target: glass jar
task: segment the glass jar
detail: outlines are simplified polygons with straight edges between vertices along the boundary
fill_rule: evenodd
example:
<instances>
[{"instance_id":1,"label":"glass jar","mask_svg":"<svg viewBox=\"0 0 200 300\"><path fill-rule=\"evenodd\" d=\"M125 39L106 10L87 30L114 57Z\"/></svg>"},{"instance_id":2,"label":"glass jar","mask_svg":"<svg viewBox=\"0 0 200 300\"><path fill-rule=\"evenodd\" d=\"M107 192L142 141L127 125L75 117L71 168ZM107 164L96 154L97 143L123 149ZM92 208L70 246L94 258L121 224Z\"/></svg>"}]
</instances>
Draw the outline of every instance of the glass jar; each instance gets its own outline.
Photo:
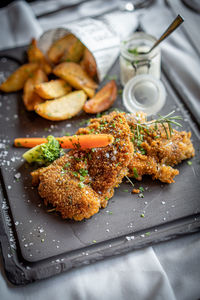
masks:
<instances>
[{"instance_id":1,"label":"glass jar","mask_svg":"<svg viewBox=\"0 0 200 300\"><path fill-rule=\"evenodd\" d=\"M126 40L121 42L120 65L120 79L123 86L133 77L140 74L150 74L156 78L160 80L160 73L161 55L159 45L148 54L144 54L153 46L157 39L150 35L143 32L135 32L131 37Z\"/></svg>"}]
</instances>

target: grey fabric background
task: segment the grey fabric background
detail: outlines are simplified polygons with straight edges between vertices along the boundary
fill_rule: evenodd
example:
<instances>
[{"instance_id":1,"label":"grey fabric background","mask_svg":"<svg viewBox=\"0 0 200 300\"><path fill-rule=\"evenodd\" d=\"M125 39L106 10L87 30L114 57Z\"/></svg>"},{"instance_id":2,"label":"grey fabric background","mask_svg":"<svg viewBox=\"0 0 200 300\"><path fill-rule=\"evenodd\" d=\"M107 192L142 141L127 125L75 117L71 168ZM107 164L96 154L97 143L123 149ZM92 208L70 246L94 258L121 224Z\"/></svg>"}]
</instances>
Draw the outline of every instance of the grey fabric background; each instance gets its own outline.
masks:
<instances>
[{"instance_id":1,"label":"grey fabric background","mask_svg":"<svg viewBox=\"0 0 200 300\"><path fill-rule=\"evenodd\" d=\"M24 287L14 287L6 279L3 268L3 262L0 260L0 299L5 300L23 300L40 299L44 300L59 299L81 300L116 299L131 300L155 299L173 300L177 299L184 300L200 299L200 232L189 236L130 253L67 272L49 279L34 283ZM46 29L70 22L87 15L92 16L108 12L117 6L119 1L102 1L98 0L85 2L79 0L63 1L52 1L39 1L28 4L23 1L16 2L0 10L0 49L8 48L28 44L33 36L37 37ZM200 62L198 53L191 44L187 36L191 31L180 29L162 45L164 69L179 90L183 92L190 108L195 114L197 119L200 119L199 99L200 91ZM133 13L133 17L138 19L142 28L158 37L164 28L169 24L173 17L172 13L166 5L165 1L159 0L151 8L139 10ZM189 20L199 28L200 24L199 15L183 6L181 2L168 0L169 5L175 3L173 10L177 11L177 4L181 7L181 13L186 15L188 24L193 28ZM62 7L67 3L69 7L51 14L45 15ZM196 46L200 49L199 38L195 39ZM70 4L81 3L77 8ZM200 34L195 31L196 36Z\"/></svg>"}]
</instances>

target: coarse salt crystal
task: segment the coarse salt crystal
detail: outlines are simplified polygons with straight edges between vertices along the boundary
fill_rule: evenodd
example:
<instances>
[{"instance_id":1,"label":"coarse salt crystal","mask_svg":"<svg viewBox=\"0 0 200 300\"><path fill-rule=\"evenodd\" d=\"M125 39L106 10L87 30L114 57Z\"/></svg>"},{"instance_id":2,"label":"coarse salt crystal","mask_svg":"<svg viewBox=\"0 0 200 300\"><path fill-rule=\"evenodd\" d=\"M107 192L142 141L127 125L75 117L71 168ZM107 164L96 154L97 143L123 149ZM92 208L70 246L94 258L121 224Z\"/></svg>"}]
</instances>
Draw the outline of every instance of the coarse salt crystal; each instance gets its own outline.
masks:
<instances>
[{"instance_id":1,"label":"coarse salt crystal","mask_svg":"<svg viewBox=\"0 0 200 300\"><path fill-rule=\"evenodd\" d=\"M6 147L6 145L2 143L0 143L0 149L5 149Z\"/></svg>"},{"instance_id":2,"label":"coarse salt crystal","mask_svg":"<svg viewBox=\"0 0 200 300\"><path fill-rule=\"evenodd\" d=\"M20 179L21 178L21 174L19 172L14 175L14 176L16 179Z\"/></svg>"},{"instance_id":3,"label":"coarse salt crystal","mask_svg":"<svg viewBox=\"0 0 200 300\"><path fill-rule=\"evenodd\" d=\"M126 236L126 239L129 240L127 241L134 240L135 237L133 236Z\"/></svg>"}]
</instances>

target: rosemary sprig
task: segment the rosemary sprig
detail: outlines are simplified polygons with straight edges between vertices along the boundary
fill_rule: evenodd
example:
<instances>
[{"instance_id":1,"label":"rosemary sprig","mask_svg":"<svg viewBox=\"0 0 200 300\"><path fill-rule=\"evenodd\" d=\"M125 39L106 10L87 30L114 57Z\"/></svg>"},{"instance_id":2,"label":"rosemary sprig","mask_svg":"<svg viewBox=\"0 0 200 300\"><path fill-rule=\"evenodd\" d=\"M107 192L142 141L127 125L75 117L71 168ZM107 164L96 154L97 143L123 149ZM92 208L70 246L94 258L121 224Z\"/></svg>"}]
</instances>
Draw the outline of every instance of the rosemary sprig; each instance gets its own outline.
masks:
<instances>
[{"instance_id":1,"label":"rosemary sprig","mask_svg":"<svg viewBox=\"0 0 200 300\"><path fill-rule=\"evenodd\" d=\"M171 116L173 115L175 111L173 111L164 116L158 114L159 118L158 119L143 123L136 123L136 133L135 131L138 140L141 140L141 130L142 128L146 130L148 134L149 127L150 125L154 125L154 129L157 130L158 128L158 124L161 124L165 132L168 139L169 139L169 135L170 134L170 138L173 132L172 124L182 127L182 125L175 120L182 120L182 117L180 116ZM169 134L168 135L168 130L169 132Z\"/></svg>"},{"instance_id":2,"label":"rosemary sprig","mask_svg":"<svg viewBox=\"0 0 200 300\"><path fill-rule=\"evenodd\" d=\"M134 184L133 183L127 175L125 175L125 177L130 183L134 188Z\"/></svg>"},{"instance_id":3,"label":"rosemary sprig","mask_svg":"<svg viewBox=\"0 0 200 300\"><path fill-rule=\"evenodd\" d=\"M47 212L50 213L55 211L57 209L55 208L51 208L53 209L48 209Z\"/></svg>"}]
</instances>

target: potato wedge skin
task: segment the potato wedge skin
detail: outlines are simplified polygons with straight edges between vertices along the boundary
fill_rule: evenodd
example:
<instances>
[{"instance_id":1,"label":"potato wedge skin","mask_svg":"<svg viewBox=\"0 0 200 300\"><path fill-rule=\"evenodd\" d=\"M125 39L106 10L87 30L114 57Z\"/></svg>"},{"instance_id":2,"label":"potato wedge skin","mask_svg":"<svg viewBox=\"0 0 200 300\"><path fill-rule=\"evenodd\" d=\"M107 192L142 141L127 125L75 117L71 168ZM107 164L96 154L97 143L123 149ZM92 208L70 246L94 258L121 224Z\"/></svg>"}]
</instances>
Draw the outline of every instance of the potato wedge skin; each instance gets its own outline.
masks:
<instances>
[{"instance_id":1,"label":"potato wedge skin","mask_svg":"<svg viewBox=\"0 0 200 300\"><path fill-rule=\"evenodd\" d=\"M67 51L72 44L76 42L77 38L72 34L68 34L63 37L59 39L54 42L53 43L49 49L47 53L49 59L52 63L57 64L63 55L64 55L65 51Z\"/></svg>"},{"instance_id":2,"label":"potato wedge skin","mask_svg":"<svg viewBox=\"0 0 200 300\"><path fill-rule=\"evenodd\" d=\"M65 62L58 65L53 69L53 73L57 76L63 79L67 82L73 87L77 89L82 89L87 93L90 98L92 94L93 94L98 85L97 84L94 80L90 78L86 72L82 69L80 65L73 62Z\"/></svg>"},{"instance_id":3,"label":"potato wedge skin","mask_svg":"<svg viewBox=\"0 0 200 300\"><path fill-rule=\"evenodd\" d=\"M116 99L117 97L117 88L116 84L114 80L112 80L106 84L101 90L97 92L95 96L93 98L86 102L83 108L84 111L92 114L99 113L106 110L110 108Z\"/></svg>"},{"instance_id":4,"label":"potato wedge skin","mask_svg":"<svg viewBox=\"0 0 200 300\"><path fill-rule=\"evenodd\" d=\"M72 90L71 86L69 86L67 82L61 79L57 79L55 80L51 80L51 81L38 84L35 87L35 91L41 98L49 100L52 99L61 97L67 94Z\"/></svg>"},{"instance_id":5,"label":"potato wedge skin","mask_svg":"<svg viewBox=\"0 0 200 300\"><path fill-rule=\"evenodd\" d=\"M85 47L81 42L81 41L77 39L74 43L72 43L62 57L61 56L60 62L73 62L78 63L81 59L83 55Z\"/></svg>"},{"instance_id":6,"label":"potato wedge skin","mask_svg":"<svg viewBox=\"0 0 200 300\"><path fill-rule=\"evenodd\" d=\"M95 94L95 89L84 87L83 88L84 92L85 91L89 98L92 98Z\"/></svg>"},{"instance_id":7,"label":"potato wedge skin","mask_svg":"<svg viewBox=\"0 0 200 300\"><path fill-rule=\"evenodd\" d=\"M51 73L52 69L51 66L47 60L45 56L42 52L38 47L37 45L37 41L34 39L32 39L31 44L29 46L27 53L29 62L38 63L40 64L40 68L44 69L44 70L47 75Z\"/></svg>"},{"instance_id":8,"label":"potato wedge skin","mask_svg":"<svg viewBox=\"0 0 200 300\"><path fill-rule=\"evenodd\" d=\"M34 90L35 85L48 80L48 79L45 73L42 69L39 69L35 71L32 78L28 78L26 82L25 83L24 88L23 101L25 106L28 111L33 111L36 104L42 103L43 101L40 96L36 94Z\"/></svg>"},{"instance_id":9,"label":"potato wedge skin","mask_svg":"<svg viewBox=\"0 0 200 300\"><path fill-rule=\"evenodd\" d=\"M83 58L80 64L83 69L84 70L86 71L88 75L92 78L97 75L97 67L96 62L93 55L92 54L87 48L85 48L83 56Z\"/></svg>"},{"instance_id":10,"label":"potato wedge skin","mask_svg":"<svg viewBox=\"0 0 200 300\"><path fill-rule=\"evenodd\" d=\"M46 119L54 121L60 121L65 120L71 118L79 113L82 109L87 98L86 93L85 95L84 91L80 90L81 91L75 91L68 94L60 98L53 100L48 101L48 100L43 103L39 104L35 106L35 110L37 114Z\"/></svg>"},{"instance_id":11,"label":"potato wedge skin","mask_svg":"<svg viewBox=\"0 0 200 300\"><path fill-rule=\"evenodd\" d=\"M32 76L34 71L38 68L38 64L36 63L27 63L29 64L25 64L20 67L9 76L0 86L0 90L4 91L5 92L15 92L21 90L24 86L26 80L31 76Z\"/></svg>"}]
</instances>

